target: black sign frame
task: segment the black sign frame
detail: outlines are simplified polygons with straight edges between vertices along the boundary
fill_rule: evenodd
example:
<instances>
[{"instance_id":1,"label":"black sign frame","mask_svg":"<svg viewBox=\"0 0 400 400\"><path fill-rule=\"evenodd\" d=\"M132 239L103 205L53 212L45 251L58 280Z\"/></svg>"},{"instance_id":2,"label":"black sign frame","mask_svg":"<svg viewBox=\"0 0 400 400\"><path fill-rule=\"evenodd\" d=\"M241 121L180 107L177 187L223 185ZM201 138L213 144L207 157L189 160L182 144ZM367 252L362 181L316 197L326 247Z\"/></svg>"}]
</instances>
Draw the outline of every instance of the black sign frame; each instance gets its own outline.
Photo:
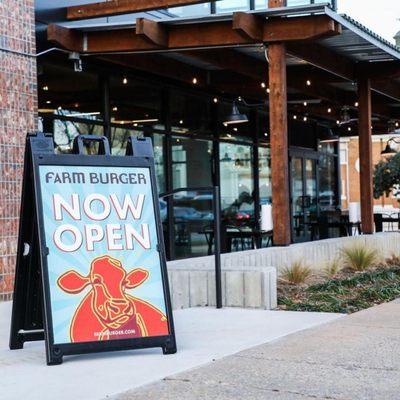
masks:
<instances>
[{"instance_id":1,"label":"black sign frame","mask_svg":"<svg viewBox=\"0 0 400 400\"><path fill-rule=\"evenodd\" d=\"M164 354L173 354L177 351L168 279L161 218L159 210L153 151L150 138L132 138L128 140L126 156L111 156L107 138L82 135L74 140L74 154L55 154L53 138L49 134L37 133L28 135L26 143L18 246L10 340L10 350L21 349L26 341L45 340L47 365L61 364L65 355L71 355L88 353L156 347L161 347ZM46 245L41 192L39 178L39 169L40 165L72 166L140 167L149 169L152 191L158 244L157 248L159 256L169 334L164 336L158 336L86 342L54 344L47 256L49 251ZM99 142L99 155L84 155L84 142Z\"/></svg>"}]
</instances>

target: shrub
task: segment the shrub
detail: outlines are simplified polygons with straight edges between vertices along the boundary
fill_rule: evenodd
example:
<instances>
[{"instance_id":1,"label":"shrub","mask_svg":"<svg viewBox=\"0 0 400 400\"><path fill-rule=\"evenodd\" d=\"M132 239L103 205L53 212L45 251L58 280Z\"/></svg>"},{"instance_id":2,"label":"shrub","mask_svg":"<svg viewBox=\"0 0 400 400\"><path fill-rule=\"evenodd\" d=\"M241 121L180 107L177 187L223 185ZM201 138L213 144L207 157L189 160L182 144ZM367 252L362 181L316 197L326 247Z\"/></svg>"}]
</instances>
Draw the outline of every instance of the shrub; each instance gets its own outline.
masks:
<instances>
[{"instance_id":1,"label":"shrub","mask_svg":"<svg viewBox=\"0 0 400 400\"><path fill-rule=\"evenodd\" d=\"M390 258L386 259L386 264L389 266L400 266L400 257L394 254L392 254Z\"/></svg>"},{"instance_id":2,"label":"shrub","mask_svg":"<svg viewBox=\"0 0 400 400\"><path fill-rule=\"evenodd\" d=\"M378 262L378 255L376 249L369 249L363 245L354 245L356 246L349 247L342 249L344 264L353 271L363 271L369 268L374 265Z\"/></svg>"},{"instance_id":3,"label":"shrub","mask_svg":"<svg viewBox=\"0 0 400 400\"><path fill-rule=\"evenodd\" d=\"M333 278L341 269L340 263L338 258L335 258L334 260L327 263L323 269L323 272L325 276L329 279Z\"/></svg>"},{"instance_id":4,"label":"shrub","mask_svg":"<svg viewBox=\"0 0 400 400\"><path fill-rule=\"evenodd\" d=\"M292 284L301 284L305 282L311 275L311 270L308 266L304 265L302 261L295 261L290 267L286 267L283 271L281 277L287 281Z\"/></svg>"}]
</instances>

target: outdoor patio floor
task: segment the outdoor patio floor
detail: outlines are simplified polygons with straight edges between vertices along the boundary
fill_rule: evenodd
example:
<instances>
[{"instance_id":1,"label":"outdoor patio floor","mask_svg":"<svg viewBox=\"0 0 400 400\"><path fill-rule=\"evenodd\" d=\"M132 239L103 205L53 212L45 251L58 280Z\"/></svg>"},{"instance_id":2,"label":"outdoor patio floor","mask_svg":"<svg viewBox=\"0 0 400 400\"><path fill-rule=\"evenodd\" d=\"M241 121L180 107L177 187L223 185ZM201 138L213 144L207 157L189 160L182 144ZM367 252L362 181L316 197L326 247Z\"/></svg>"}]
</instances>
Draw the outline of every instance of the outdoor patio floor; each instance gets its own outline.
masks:
<instances>
[{"instance_id":1,"label":"outdoor patio floor","mask_svg":"<svg viewBox=\"0 0 400 400\"><path fill-rule=\"evenodd\" d=\"M27 343L23 350L9 351L8 346L11 306L10 302L0 304L0 398L9 400L29 398L33 400L94 399L103 399L159 380L171 375L189 370L261 344L266 343L298 331L313 327L341 318L338 314L251 310L226 308L221 310L210 308L196 308L174 311L177 336L178 354L164 356L160 349L152 349L65 357L63 365L47 367L45 361L44 342Z\"/></svg>"}]
</instances>

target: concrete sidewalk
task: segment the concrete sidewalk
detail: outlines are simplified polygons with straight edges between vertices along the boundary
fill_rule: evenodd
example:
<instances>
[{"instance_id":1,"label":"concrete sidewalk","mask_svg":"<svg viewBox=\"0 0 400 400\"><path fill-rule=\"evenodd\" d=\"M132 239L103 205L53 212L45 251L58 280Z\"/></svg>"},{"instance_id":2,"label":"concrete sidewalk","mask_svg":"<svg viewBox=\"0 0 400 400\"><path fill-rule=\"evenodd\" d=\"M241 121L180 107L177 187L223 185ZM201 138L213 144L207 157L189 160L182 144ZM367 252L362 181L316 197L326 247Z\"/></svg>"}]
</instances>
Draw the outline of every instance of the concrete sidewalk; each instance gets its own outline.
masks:
<instances>
[{"instance_id":1,"label":"concrete sidewalk","mask_svg":"<svg viewBox=\"0 0 400 400\"><path fill-rule=\"evenodd\" d=\"M0 303L0 400L19 400L23 399L42 400L98 400L157 381L166 377L204 365L208 365L213 361L236 353L301 330L310 328L344 317L337 314L235 309L194 308L174 311L175 324L177 335L178 352L173 355L163 356L160 348L72 356L66 357L62 365L47 367L45 361L44 342L27 343L24 349L12 351L8 349L11 303Z\"/></svg>"},{"instance_id":2,"label":"concrete sidewalk","mask_svg":"<svg viewBox=\"0 0 400 400\"><path fill-rule=\"evenodd\" d=\"M203 367L169 377L157 383L114 397L119 400L205 399L209 400L216 399L265 399L312 400L318 399L351 400L366 399L383 400L400 400L400 300L375 307L309 330L296 333L286 337L239 353L222 359Z\"/></svg>"}]
</instances>

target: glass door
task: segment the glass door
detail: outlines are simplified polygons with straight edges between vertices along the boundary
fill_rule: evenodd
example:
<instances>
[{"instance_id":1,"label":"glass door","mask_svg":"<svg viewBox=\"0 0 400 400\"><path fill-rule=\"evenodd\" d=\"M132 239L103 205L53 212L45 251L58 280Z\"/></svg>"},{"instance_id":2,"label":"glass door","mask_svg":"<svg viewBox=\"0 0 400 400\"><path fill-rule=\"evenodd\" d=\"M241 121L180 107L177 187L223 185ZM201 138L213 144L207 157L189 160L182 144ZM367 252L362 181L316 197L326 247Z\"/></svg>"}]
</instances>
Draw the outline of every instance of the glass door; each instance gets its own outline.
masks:
<instances>
[{"instance_id":1,"label":"glass door","mask_svg":"<svg viewBox=\"0 0 400 400\"><path fill-rule=\"evenodd\" d=\"M309 158L301 155L296 155L291 158L291 185L292 207L292 238L293 242L302 242L312 240L312 224L316 219L318 215L318 202L317 179L317 160L313 158Z\"/></svg>"},{"instance_id":2,"label":"glass door","mask_svg":"<svg viewBox=\"0 0 400 400\"><path fill-rule=\"evenodd\" d=\"M212 186L212 155L213 143L209 140L202 140L173 136L172 141L172 184L174 189L184 189L172 196L172 210L173 238L172 236L174 259L202 256L210 254L210 246L208 234L213 225L212 191L206 192L186 189Z\"/></svg>"}]
</instances>

